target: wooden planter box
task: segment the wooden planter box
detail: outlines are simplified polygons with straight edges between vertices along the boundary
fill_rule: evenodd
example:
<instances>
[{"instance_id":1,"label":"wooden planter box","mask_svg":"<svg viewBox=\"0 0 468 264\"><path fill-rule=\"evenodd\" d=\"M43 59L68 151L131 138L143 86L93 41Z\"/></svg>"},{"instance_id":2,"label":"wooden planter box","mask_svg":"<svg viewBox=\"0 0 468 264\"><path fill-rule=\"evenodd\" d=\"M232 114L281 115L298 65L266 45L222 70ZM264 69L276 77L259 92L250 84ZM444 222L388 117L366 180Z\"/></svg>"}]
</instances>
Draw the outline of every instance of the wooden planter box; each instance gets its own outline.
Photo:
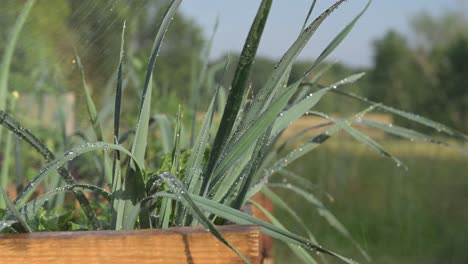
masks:
<instances>
[{"instance_id":1,"label":"wooden planter box","mask_svg":"<svg viewBox=\"0 0 468 264\"><path fill-rule=\"evenodd\" d=\"M179 227L179 228L126 231L101 231L79 232L40 232L28 234L0 235L0 258L2 263L46 263L50 264L57 263L104 263L108 264L125 263L218 263L243 263L242 259L202 227ZM260 264L260 234L258 226L248 225L230 225L217 228L228 241L254 263Z\"/></svg>"}]
</instances>

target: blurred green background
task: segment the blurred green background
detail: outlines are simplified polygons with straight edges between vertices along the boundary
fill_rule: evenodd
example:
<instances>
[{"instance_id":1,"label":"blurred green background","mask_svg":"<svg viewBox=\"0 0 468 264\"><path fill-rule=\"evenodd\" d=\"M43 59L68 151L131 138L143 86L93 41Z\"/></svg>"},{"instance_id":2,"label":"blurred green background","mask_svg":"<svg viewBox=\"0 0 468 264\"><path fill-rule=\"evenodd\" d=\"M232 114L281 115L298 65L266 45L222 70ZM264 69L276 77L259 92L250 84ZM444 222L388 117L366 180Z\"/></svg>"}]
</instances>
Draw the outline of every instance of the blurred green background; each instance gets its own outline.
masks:
<instances>
[{"instance_id":1,"label":"blurred green background","mask_svg":"<svg viewBox=\"0 0 468 264\"><path fill-rule=\"evenodd\" d=\"M394 163L370 152L365 146L342 139L335 139L325 145L318 151L291 165L292 170L317 184L317 195L349 230L353 236L372 257L374 263L466 263L468 259L466 248L468 241L468 212L466 206L468 195L467 158L462 154L430 145L411 143L393 139L382 140L389 151L402 159L409 169L397 168ZM288 192L280 190L286 200L313 230L318 240L325 246L365 263L349 240L339 235L316 212L314 208ZM276 245L276 258L279 263L301 263L282 245ZM294 220L282 218L291 230L301 232ZM274 211L278 216L285 215L281 210ZM331 263L335 263L333 258L327 258Z\"/></svg>"}]
</instances>

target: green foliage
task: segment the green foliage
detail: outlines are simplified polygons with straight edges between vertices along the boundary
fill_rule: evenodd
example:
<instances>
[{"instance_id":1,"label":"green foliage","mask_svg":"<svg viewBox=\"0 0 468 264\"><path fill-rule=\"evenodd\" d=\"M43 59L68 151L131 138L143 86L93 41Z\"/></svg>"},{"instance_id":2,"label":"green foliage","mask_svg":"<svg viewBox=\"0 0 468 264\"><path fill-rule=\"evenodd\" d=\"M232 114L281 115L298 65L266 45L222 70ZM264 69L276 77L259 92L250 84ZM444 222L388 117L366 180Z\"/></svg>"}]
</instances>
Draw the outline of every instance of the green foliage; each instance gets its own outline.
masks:
<instances>
[{"instance_id":1,"label":"green foliage","mask_svg":"<svg viewBox=\"0 0 468 264\"><path fill-rule=\"evenodd\" d=\"M423 72L414 55L403 36L390 30L382 39L375 42L375 53L373 70L370 75L369 82L373 86L369 87L368 95L370 100L380 100L387 104L400 108L412 111L422 107L430 94L427 90L431 87Z\"/></svg>"},{"instance_id":2,"label":"green foliage","mask_svg":"<svg viewBox=\"0 0 468 264\"><path fill-rule=\"evenodd\" d=\"M459 127L464 130L468 129L468 71L468 66L466 62L468 59L468 36L460 36L453 40L447 48L443 51L442 56L443 56L438 66L439 71L438 74L439 85L441 89L439 90L438 97L434 99L433 105L435 110L433 114L434 118L441 120L445 120L448 124L455 127Z\"/></svg>"},{"instance_id":3,"label":"green foliage","mask_svg":"<svg viewBox=\"0 0 468 264\"><path fill-rule=\"evenodd\" d=\"M467 130L465 114L466 110L466 88L464 76L466 76L466 68L462 62L466 59L467 48L466 43L468 22L459 11L449 11L437 17L424 13L416 15L412 20L413 35L406 37L396 32L390 30L380 39L376 41L374 46L375 52L373 67L366 86L366 93L369 98L410 111L423 114L462 130ZM403 122L403 124L412 126L411 124Z\"/></svg>"},{"instance_id":4,"label":"green foliage","mask_svg":"<svg viewBox=\"0 0 468 264\"><path fill-rule=\"evenodd\" d=\"M294 246L293 251L306 260L315 260L315 253L332 256L349 264L353 261L320 246L312 233L307 230L308 239L291 232L271 214L272 225L247 214L240 209L251 201L251 197L257 192L269 187L274 173L280 172L293 161L316 149L340 131L344 131L373 151L394 160L399 167L401 162L377 142L352 126L356 122L362 122L366 114L376 109L391 111L401 117L467 140L466 135L424 118L364 99L341 90L358 80L365 74L352 74L324 87L318 82L329 67L322 62L340 44L369 6L370 2L330 43L302 74L291 76L292 68L298 56L326 18L346 1L339 0L314 20L306 25L288 50L268 74L268 78L251 95L250 78L263 30L270 10L272 0L262 0L234 72L227 100L222 100L222 85L208 88L215 91L196 136L187 144L181 105L179 105L174 124L165 115L152 115L155 96L164 96L153 91L164 85L152 79L167 81L162 78L155 78L160 71L171 80L184 77L184 72L172 71L164 73L165 69L161 64L165 53L170 60L191 60L190 74L196 71L198 58L191 52L187 55L182 52L184 46L174 48L163 44L169 26L173 21L187 38L180 44L186 46L193 42L197 45L197 38L185 31L187 27L173 19L181 0L171 0L165 10L154 38L147 67L138 69L139 62L134 43L128 44L130 56L124 58L125 22L120 37L120 48L117 72L105 93L103 111L98 113L85 77L84 66L90 61L76 57L85 94L91 128L83 134L83 142L57 156L40 140L4 111L0 111L0 123L21 138L41 154L48 163L30 182L14 201L10 201L0 187L8 209L2 217L0 231L13 230L19 232L64 229L84 229L95 230L105 228L113 230L201 225L211 232L219 241L229 247L248 263L246 258L228 243L214 226L229 221L241 224L258 224L264 233ZM285 147L277 144L281 134L291 123L310 113L328 119L333 126L305 142L298 148L284 154ZM339 93L371 105L354 115L339 119L315 110L322 97L331 92ZM298 188L288 188L300 196L303 202L311 203L327 223L353 243L364 257L368 256L353 239L350 233L312 192ZM99 168L92 184L80 184L71 174L68 165L70 161L92 155ZM74 208L61 212L66 203L48 205L50 200L68 192L73 193L81 208L77 216ZM183 91L187 86L199 98L201 84L210 79L206 61L199 63L201 68L197 86L174 82ZM39 196L29 199L39 185L59 173L64 184L57 184ZM163 143L159 147L162 151L154 165L148 154L153 138L158 132ZM380 129L397 135L427 139L424 135L399 127L386 127ZM125 119L126 107L131 108L136 126L127 134L119 132ZM93 25L84 23L82 30L100 45L105 44L98 33L86 31ZM133 100L127 100L128 87L138 88L139 107ZM92 9L88 15L99 18L103 11ZM99 195L105 199L98 208L93 205ZM110 63L114 56L102 65L111 69L118 62ZM280 197L270 194L278 204L284 204ZM105 142L107 133L112 134L112 143ZM106 129L109 118L113 123L113 129ZM219 123L214 120L221 111L222 115ZM144 82L140 82L140 74L145 71ZM112 15L118 20L122 15L118 12ZM225 102L222 109L216 110L220 102ZM88 197L83 192L92 192L94 196ZM166 61L169 69L176 65ZM229 65L229 60L225 64L224 73ZM43 210L52 207L58 211ZM107 72L99 70L99 76ZM115 86L115 97L111 95ZM132 11L123 9L123 13ZM85 51L85 57L91 55Z\"/></svg>"}]
</instances>

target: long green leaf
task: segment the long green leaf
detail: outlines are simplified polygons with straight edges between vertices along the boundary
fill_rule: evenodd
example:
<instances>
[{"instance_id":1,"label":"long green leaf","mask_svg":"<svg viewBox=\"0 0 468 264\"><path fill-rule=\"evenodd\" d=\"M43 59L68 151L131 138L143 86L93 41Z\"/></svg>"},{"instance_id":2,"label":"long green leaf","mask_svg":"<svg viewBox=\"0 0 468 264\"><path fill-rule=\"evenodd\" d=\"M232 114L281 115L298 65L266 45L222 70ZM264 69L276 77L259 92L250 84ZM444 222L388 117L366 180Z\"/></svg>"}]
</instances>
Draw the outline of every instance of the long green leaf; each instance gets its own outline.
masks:
<instances>
[{"instance_id":1,"label":"long green leaf","mask_svg":"<svg viewBox=\"0 0 468 264\"><path fill-rule=\"evenodd\" d=\"M313 0L310 8L309 9L309 10L303 24L302 29L301 31L305 29L307 25L307 21L308 22L311 15L315 7L317 0Z\"/></svg>"},{"instance_id":2,"label":"long green leaf","mask_svg":"<svg viewBox=\"0 0 468 264\"><path fill-rule=\"evenodd\" d=\"M100 121L99 122L97 111L94 102L92 98L85 78L85 74L84 69L79 56L77 54L76 57L76 61L78 66L81 73L81 77L85 94L86 102L87 106L88 116L92 125L95 134L97 139L97 141L103 141L102 131Z\"/></svg>"},{"instance_id":3,"label":"long green leaf","mask_svg":"<svg viewBox=\"0 0 468 264\"><path fill-rule=\"evenodd\" d=\"M115 230L118 227L123 226L123 218L117 218L117 212L122 211L124 206L123 192L122 185L123 182L121 170L121 159L119 151L114 151L112 167L112 179L111 188L113 195L111 202L112 207L111 214L111 228ZM114 110L114 130L113 134L114 140L114 144L118 145L120 142L120 125L121 107L123 83L123 64L125 32L126 23L124 21L121 37L121 43L119 63L117 77L117 82L115 95Z\"/></svg>"},{"instance_id":4,"label":"long green leaf","mask_svg":"<svg viewBox=\"0 0 468 264\"><path fill-rule=\"evenodd\" d=\"M367 120L363 119L360 123L373 128L378 129L387 133L395 135L404 138L408 139L411 141L440 145L456 150L468 156L468 149L462 147L456 146L444 141L424 134L411 129L406 128L391 124L385 124L377 122L371 120Z\"/></svg>"},{"instance_id":5,"label":"long green leaf","mask_svg":"<svg viewBox=\"0 0 468 264\"><path fill-rule=\"evenodd\" d=\"M113 132L114 140L114 144L118 144L120 140L119 141L120 133L120 127L121 105L122 100L123 80L123 66L124 48L125 34L126 22L125 20L122 28L120 53L118 69L117 74L117 83L115 92L114 109L114 128Z\"/></svg>"},{"instance_id":6,"label":"long green leaf","mask_svg":"<svg viewBox=\"0 0 468 264\"><path fill-rule=\"evenodd\" d=\"M328 57L328 55L336 49L349 33L355 25L356 23L367 10L370 5L372 1L373 0L369 0L367 4L363 10L341 31L329 44L325 49L319 56L315 61L311 68L307 71L309 72L313 69L319 64L326 58Z\"/></svg>"},{"instance_id":7,"label":"long green leaf","mask_svg":"<svg viewBox=\"0 0 468 264\"><path fill-rule=\"evenodd\" d=\"M247 90L247 85L252 67L268 16L272 2L272 0L263 0L260 5L255 18L253 22L246 40L235 72L226 104L223 111L223 115L216 135L214 141L207 166L203 183L202 182L201 192L205 193L213 171L220 154L230 136L243 100Z\"/></svg>"}]
</instances>

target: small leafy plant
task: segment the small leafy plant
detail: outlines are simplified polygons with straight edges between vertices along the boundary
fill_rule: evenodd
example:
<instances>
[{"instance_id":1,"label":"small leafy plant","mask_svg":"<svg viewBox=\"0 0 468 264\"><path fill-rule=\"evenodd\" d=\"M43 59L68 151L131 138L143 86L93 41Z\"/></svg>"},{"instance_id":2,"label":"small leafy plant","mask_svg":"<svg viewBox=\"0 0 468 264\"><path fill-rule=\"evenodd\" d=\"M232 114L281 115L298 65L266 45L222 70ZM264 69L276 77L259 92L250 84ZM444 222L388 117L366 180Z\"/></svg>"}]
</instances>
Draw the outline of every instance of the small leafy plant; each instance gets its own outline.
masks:
<instances>
[{"instance_id":1,"label":"small leafy plant","mask_svg":"<svg viewBox=\"0 0 468 264\"><path fill-rule=\"evenodd\" d=\"M465 153L464 149L407 128L368 121L364 119L366 113L376 110L383 110L465 141L467 136L428 119L374 102L338 88L359 80L364 74L355 74L324 87L318 81L327 67L320 68L323 61L343 40L366 10L370 3L334 38L301 78L289 82L289 73L296 58L327 16L345 1L339 0L314 20L307 24L315 5L314 0L301 33L276 66L267 82L254 96L250 97L249 76L273 0L262 0L241 54L224 108L215 112L222 87L218 86L198 130L198 134L187 147L183 142L182 111L179 107L174 128L168 128L166 119L151 115L152 82L155 63L165 34L181 0L172 0L167 8L156 35L147 68L136 126L131 137L121 133L120 128L124 69L124 47L125 25L122 34L120 59L117 71L114 106L112 142L105 142L103 127L86 83L83 66L77 55L76 62L81 72L89 117L96 140L79 145L57 156L39 139L5 111L0 110L0 124L25 141L49 163L28 184L13 202L9 198L2 184L0 191L6 206L0 224L0 232L21 232L48 231L64 229L95 230L105 229L120 230L202 225L247 262L246 258L226 241L214 226L230 223L259 225L263 233L291 245L291 249L306 262L313 263L317 256L311 253L330 255L349 263L353 261L321 247L305 224L272 189L277 188L288 189L316 208L321 216L352 242L367 259L366 254L352 238L347 230L312 192L313 184L288 170L287 166L318 147L339 132L344 131L376 152L395 161L397 166L404 166L400 160L389 153L378 143L352 126L356 122L414 141L423 141L453 147ZM322 97L330 92L350 97L370 105L363 111L346 118L338 119L313 110ZM82 184L76 181L67 168L67 163L87 153L97 153L103 168L101 177L106 183L102 186ZM290 124L304 115L318 115L328 120L325 131L304 142L297 143L304 130L280 144L278 140L282 133ZM304 229L304 234L298 235L287 231L278 220L251 198L258 192L263 192L277 206L287 211ZM151 123L157 121L167 150L158 169L152 169L146 159L148 146L151 142ZM82 208L76 215L74 206L67 212L65 202L52 209L48 204L55 196L70 192ZM58 175L65 183L30 200L35 189L44 180ZM15 44L12 40L3 59L0 94L5 96L8 70ZM270 218L271 224L255 218L242 210L247 203L256 206ZM17 37L34 1L29 0L13 32ZM288 183L272 182L273 174L279 174L288 179ZM89 200L85 194L90 192L103 198L96 203ZM220 122L214 122L215 113L221 116ZM4 109L5 104L0 96L0 109ZM60 227L64 221L71 224Z\"/></svg>"}]
</instances>

